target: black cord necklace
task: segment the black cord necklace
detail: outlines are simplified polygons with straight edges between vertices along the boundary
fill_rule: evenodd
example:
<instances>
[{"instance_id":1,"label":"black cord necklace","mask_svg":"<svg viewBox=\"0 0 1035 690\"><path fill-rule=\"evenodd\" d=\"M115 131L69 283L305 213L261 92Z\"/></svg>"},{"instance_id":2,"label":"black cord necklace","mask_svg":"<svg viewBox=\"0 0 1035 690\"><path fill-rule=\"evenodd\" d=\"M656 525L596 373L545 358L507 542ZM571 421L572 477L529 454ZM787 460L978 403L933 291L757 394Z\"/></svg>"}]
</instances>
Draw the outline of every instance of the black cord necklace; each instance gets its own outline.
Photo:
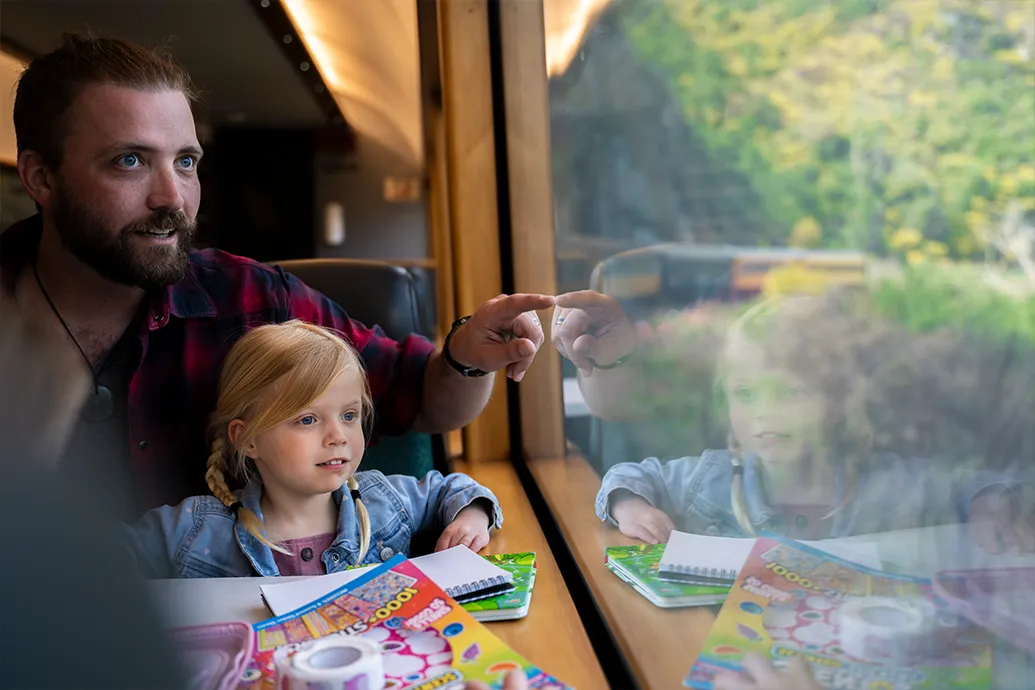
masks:
<instances>
[{"instance_id":1,"label":"black cord necklace","mask_svg":"<svg viewBox=\"0 0 1035 690\"><path fill-rule=\"evenodd\" d=\"M82 412L82 416L85 421L93 423L104 421L112 416L114 409L113 392L106 386L100 383L98 378L99 372L95 370L92 363L63 318L43 285L36 268L35 262L31 266L38 287L55 315L79 351L90 370L93 381L93 395L89 396L85 402ZM101 363L100 372L103 372L104 367L114 348L113 346Z\"/></svg>"}]
</instances>

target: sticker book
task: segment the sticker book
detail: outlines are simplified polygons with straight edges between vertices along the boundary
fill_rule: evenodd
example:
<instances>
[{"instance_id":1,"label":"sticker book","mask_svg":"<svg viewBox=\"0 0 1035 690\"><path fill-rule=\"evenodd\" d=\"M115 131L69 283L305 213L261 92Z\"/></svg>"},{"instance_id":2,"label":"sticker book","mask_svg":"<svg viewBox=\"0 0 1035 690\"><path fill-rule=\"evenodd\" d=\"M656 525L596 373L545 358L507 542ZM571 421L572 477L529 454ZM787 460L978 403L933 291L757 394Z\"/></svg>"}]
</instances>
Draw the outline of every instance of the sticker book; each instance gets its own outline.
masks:
<instances>
[{"instance_id":1,"label":"sticker book","mask_svg":"<svg viewBox=\"0 0 1035 690\"><path fill-rule=\"evenodd\" d=\"M929 581L869 569L792 540L769 536L758 539L736 580L697 659L684 681L684 686L710 690L715 674L728 670L740 671L745 653L762 653L778 667L801 655L822 687L841 690L954 690L988 688L991 682L990 640L987 632L958 615L934 594ZM879 602L911 607L924 613L922 627L900 627L894 616L878 621L867 619L857 624L859 603ZM857 628L887 623L890 627L860 638L854 634ZM865 644L884 643L883 648L872 645L864 655L852 655L861 640Z\"/></svg>"},{"instance_id":2,"label":"sticker book","mask_svg":"<svg viewBox=\"0 0 1035 690\"><path fill-rule=\"evenodd\" d=\"M277 665L308 641L331 635L360 635L380 645L388 688L395 690L427 690L451 686L465 680L479 680L498 690L506 673L517 668L525 671L530 687L545 690L566 690L570 687L529 662L490 632L407 559L399 555L355 580L295 611L255 624L255 652L238 685L238 690L275 690Z\"/></svg>"}]
</instances>

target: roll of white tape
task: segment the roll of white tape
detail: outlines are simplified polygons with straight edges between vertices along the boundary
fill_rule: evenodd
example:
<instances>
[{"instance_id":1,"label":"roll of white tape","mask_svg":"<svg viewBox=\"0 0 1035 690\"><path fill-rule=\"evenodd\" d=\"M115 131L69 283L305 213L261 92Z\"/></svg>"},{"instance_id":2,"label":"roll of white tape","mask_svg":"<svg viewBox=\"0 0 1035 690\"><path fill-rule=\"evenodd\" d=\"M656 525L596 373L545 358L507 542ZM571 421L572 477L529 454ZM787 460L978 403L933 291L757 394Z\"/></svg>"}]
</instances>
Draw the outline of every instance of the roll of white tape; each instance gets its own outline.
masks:
<instances>
[{"instance_id":1,"label":"roll of white tape","mask_svg":"<svg viewBox=\"0 0 1035 690\"><path fill-rule=\"evenodd\" d=\"M851 656L861 661L879 664L899 664L908 665L923 659L927 654L931 644L936 620L936 608L929 602L922 599L903 599L876 596L855 599L844 604L839 610L840 641L842 649Z\"/></svg>"},{"instance_id":2,"label":"roll of white tape","mask_svg":"<svg viewBox=\"0 0 1035 690\"><path fill-rule=\"evenodd\" d=\"M290 667L291 660L291 656L301 649L303 645L293 644L279 646L274 651L273 658L273 662L276 674L275 690L288 690L288 671Z\"/></svg>"},{"instance_id":3,"label":"roll of white tape","mask_svg":"<svg viewBox=\"0 0 1035 690\"><path fill-rule=\"evenodd\" d=\"M286 690L381 690L386 684L380 646L362 638L342 636L333 636L319 639L289 657Z\"/></svg>"}]
</instances>

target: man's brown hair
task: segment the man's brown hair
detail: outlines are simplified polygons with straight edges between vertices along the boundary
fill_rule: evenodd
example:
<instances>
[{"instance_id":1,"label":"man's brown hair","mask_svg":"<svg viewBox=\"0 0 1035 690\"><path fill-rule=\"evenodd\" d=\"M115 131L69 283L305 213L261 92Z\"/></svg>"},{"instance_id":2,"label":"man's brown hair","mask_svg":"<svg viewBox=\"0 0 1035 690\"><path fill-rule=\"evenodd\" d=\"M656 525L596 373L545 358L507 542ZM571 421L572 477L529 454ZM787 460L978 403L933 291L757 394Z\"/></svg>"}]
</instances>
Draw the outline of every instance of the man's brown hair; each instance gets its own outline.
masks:
<instances>
[{"instance_id":1,"label":"man's brown hair","mask_svg":"<svg viewBox=\"0 0 1035 690\"><path fill-rule=\"evenodd\" d=\"M69 34L63 34L61 46L51 52L33 59L18 80L13 116L19 156L25 149L39 152L46 166L55 170L61 163L66 133L66 117L81 89L87 85L110 84L150 91L174 90L183 92L192 106L198 101L198 95L189 75L164 48L149 48L117 39Z\"/></svg>"}]
</instances>

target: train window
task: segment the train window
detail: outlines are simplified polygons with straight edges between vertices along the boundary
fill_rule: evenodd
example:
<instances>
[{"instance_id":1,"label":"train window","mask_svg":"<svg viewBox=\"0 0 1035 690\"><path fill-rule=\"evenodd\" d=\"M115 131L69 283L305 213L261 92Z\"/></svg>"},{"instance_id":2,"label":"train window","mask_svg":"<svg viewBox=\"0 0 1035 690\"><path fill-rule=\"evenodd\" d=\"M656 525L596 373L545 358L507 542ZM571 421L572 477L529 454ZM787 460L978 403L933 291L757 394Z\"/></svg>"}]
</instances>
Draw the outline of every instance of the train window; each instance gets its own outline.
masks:
<instances>
[{"instance_id":1,"label":"train window","mask_svg":"<svg viewBox=\"0 0 1035 690\"><path fill-rule=\"evenodd\" d=\"M768 650L779 637L788 656L810 649L790 631L759 627L758 636L710 631L717 609L683 608L673 616L654 605L679 599L674 588L636 592L603 565L607 547L629 547L618 557L649 581L671 530L740 538L766 530L790 539L850 538L882 551L884 565L925 572L972 566L966 518L950 498L990 477L1031 479L1035 460L1035 14L1022 2L843 2L839 0L628 0L573 2L544 2L554 237L558 292L577 294L553 315L552 331L561 354L567 455L528 461L638 685L677 688L703 649L715 664L736 664L746 649ZM924 534L951 540L918 549Z\"/></svg>"}]
</instances>

